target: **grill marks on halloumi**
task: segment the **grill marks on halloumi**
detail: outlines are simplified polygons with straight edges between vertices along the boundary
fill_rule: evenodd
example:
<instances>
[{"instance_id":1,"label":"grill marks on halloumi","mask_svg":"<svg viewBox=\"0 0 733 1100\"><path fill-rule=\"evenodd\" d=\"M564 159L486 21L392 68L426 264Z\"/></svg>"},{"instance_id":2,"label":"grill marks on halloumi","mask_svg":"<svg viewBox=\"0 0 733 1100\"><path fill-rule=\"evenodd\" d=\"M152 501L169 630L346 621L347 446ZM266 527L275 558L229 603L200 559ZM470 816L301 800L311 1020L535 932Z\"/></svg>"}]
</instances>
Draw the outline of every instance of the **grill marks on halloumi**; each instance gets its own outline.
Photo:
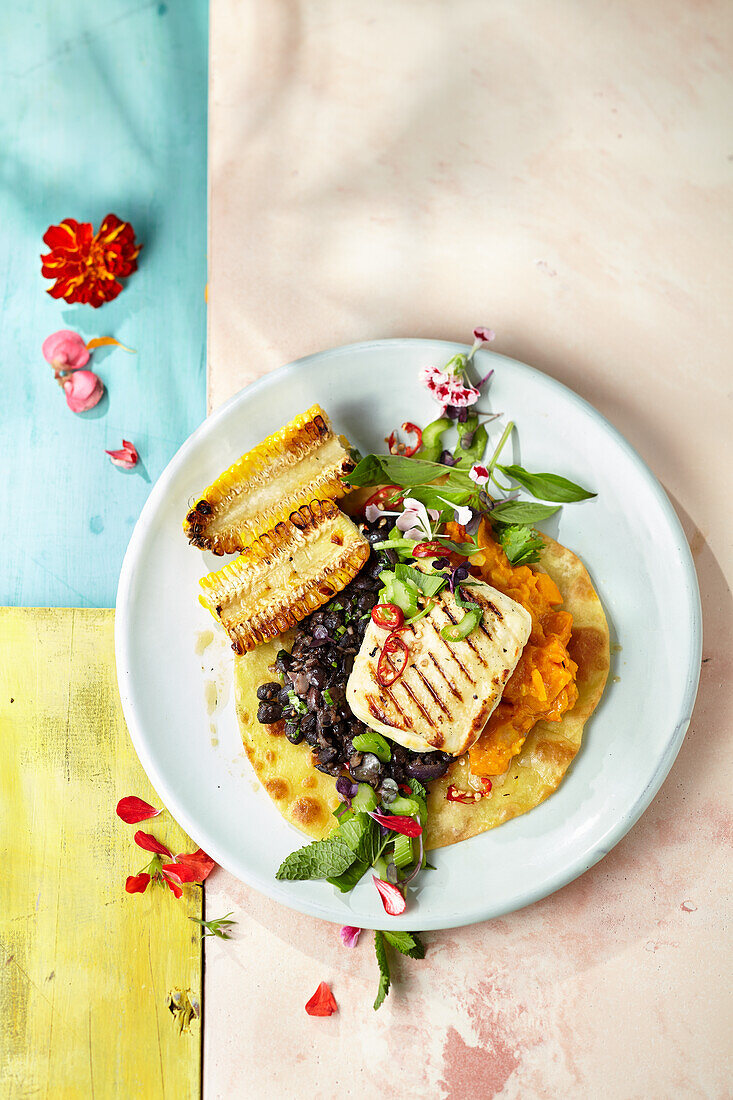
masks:
<instances>
[{"instance_id":1,"label":"grill marks on halloumi","mask_svg":"<svg viewBox=\"0 0 733 1100\"><path fill-rule=\"evenodd\" d=\"M480 582L470 585L470 599L480 605L484 614L475 631L457 642L447 642L439 633L444 626L461 621L464 612L445 589L429 614L400 633L410 653L404 673L389 687L380 686L377 677L377 664L388 632L370 623L347 684L347 700L354 714L364 723L414 751L444 750L458 757L475 742L499 700L531 631L531 617L523 607L487 584Z\"/></svg>"}]
</instances>

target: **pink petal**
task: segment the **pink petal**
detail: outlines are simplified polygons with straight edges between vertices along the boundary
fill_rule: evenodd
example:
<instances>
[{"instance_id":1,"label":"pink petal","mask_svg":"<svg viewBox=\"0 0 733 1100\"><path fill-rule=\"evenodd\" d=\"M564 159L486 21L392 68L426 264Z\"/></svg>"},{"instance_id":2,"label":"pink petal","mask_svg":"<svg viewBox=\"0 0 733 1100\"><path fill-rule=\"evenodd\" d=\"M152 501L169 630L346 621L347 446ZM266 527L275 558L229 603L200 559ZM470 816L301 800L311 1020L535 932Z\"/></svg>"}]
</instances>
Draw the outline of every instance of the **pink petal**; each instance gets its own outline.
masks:
<instances>
[{"instance_id":1,"label":"pink petal","mask_svg":"<svg viewBox=\"0 0 733 1100\"><path fill-rule=\"evenodd\" d=\"M123 439L123 446L121 449L112 451L108 450L105 451L110 457L113 464L125 469L132 469L136 464L139 457L138 453L134 444Z\"/></svg>"},{"instance_id":2,"label":"pink petal","mask_svg":"<svg viewBox=\"0 0 733 1100\"><path fill-rule=\"evenodd\" d=\"M340 935L343 943L346 947L352 948L356 947L362 929L354 926L343 926L340 931Z\"/></svg>"},{"instance_id":3,"label":"pink petal","mask_svg":"<svg viewBox=\"0 0 733 1100\"><path fill-rule=\"evenodd\" d=\"M68 370L74 370L84 367L90 359L90 354L81 336L70 330L59 330L46 338L42 345L42 353L47 362L57 368Z\"/></svg>"},{"instance_id":4,"label":"pink petal","mask_svg":"<svg viewBox=\"0 0 733 1100\"><path fill-rule=\"evenodd\" d=\"M76 413L84 412L96 406L104 394L104 386L99 377L91 371L81 370L74 370L63 382L63 387L69 408Z\"/></svg>"},{"instance_id":5,"label":"pink petal","mask_svg":"<svg viewBox=\"0 0 733 1100\"><path fill-rule=\"evenodd\" d=\"M384 514L377 504L369 504L365 510L365 517L368 522L372 523L379 519Z\"/></svg>"},{"instance_id":6,"label":"pink petal","mask_svg":"<svg viewBox=\"0 0 733 1100\"><path fill-rule=\"evenodd\" d=\"M373 880L382 900L385 911L390 915L399 915L404 912L406 905L406 901L400 890L395 886L373 875Z\"/></svg>"},{"instance_id":7,"label":"pink petal","mask_svg":"<svg viewBox=\"0 0 733 1100\"><path fill-rule=\"evenodd\" d=\"M380 825L395 832L411 837L418 837L422 832L422 827L419 821L406 815L395 815L383 814L372 811L368 811L369 815Z\"/></svg>"},{"instance_id":8,"label":"pink petal","mask_svg":"<svg viewBox=\"0 0 733 1100\"><path fill-rule=\"evenodd\" d=\"M483 327L478 327L473 330L473 335L475 340L483 342L492 342L495 338L495 332L489 328Z\"/></svg>"}]
</instances>

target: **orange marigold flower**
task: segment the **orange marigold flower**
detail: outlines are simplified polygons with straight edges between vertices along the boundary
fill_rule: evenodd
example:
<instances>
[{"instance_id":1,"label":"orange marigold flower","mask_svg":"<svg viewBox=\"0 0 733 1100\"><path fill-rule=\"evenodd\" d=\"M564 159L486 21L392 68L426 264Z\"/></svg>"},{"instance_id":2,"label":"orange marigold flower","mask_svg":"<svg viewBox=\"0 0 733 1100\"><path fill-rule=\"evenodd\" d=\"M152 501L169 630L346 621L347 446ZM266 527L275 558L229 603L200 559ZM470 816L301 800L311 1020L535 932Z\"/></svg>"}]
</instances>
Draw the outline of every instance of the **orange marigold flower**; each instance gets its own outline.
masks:
<instances>
[{"instance_id":1,"label":"orange marigold flower","mask_svg":"<svg viewBox=\"0 0 733 1100\"><path fill-rule=\"evenodd\" d=\"M108 214L95 235L91 223L80 223L70 218L65 219L58 225L50 226L42 240L52 251L42 256L42 276L56 280L48 293L55 298L62 298L68 302L88 304L95 308L117 297L123 288L118 278L128 276L137 270L137 258L142 246L136 243L133 227L113 214Z\"/></svg>"}]
</instances>

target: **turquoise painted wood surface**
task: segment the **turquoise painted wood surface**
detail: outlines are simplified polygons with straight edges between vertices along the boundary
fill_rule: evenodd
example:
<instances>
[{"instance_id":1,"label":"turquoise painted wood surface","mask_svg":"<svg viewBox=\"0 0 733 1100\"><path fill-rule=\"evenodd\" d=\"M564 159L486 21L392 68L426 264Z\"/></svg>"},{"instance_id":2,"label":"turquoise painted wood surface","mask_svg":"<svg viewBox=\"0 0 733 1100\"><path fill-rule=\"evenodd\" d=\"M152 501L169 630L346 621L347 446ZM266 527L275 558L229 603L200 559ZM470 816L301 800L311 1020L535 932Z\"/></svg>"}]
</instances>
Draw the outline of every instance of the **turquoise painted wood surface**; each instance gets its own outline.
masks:
<instances>
[{"instance_id":1,"label":"turquoise painted wood surface","mask_svg":"<svg viewBox=\"0 0 733 1100\"><path fill-rule=\"evenodd\" d=\"M182 441L205 415L207 5L204 0L170 0L166 2L29 0L23 4L0 4L0 70L4 95L0 118L0 268L2 375L0 423L5 514L14 534L0 544L0 605L113 606L122 557L133 526L154 481ZM53 300L40 273L41 237L48 225L69 216L98 223L110 211L132 222L143 247L138 270L117 300L97 310ZM109 391L100 406L79 417L70 412L39 351L44 337L59 328L74 328L86 338L111 334L138 351L133 357L117 349L96 351L93 364ZM121 446L122 436L136 443L142 462L128 474L112 466L104 451Z\"/></svg>"}]
</instances>

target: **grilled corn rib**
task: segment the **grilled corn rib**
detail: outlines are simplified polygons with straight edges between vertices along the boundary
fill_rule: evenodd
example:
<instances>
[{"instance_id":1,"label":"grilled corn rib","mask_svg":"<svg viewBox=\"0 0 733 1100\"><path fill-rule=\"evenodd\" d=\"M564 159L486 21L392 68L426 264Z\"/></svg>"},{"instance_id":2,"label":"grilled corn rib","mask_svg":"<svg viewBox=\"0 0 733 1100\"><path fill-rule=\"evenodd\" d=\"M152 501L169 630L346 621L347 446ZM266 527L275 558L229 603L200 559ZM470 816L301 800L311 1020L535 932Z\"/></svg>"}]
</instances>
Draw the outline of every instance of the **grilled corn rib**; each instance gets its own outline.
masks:
<instances>
[{"instance_id":1,"label":"grilled corn rib","mask_svg":"<svg viewBox=\"0 0 733 1100\"><path fill-rule=\"evenodd\" d=\"M273 528L296 508L314 499L337 499L349 491L339 477L354 469L347 439L335 434L325 413L317 403L246 453L207 488L185 518L184 531L193 545L220 555L241 550L261 534Z\"/></svg>"},{"instance_id":2,"label":"grilled corn rib","mask_svg":"<svg viewBox=\"0 0 733 1100\"><path fill-rule=\"evenodd\" d=\"M241 654L286 631L326 602L350 582L366 562L370 552L370 546L351 521L331 500L314 501L295 510L288 518L250 544L237 559L203 578L201 601L225 627L236 653Z\"/></svg>"}]
</instances>

